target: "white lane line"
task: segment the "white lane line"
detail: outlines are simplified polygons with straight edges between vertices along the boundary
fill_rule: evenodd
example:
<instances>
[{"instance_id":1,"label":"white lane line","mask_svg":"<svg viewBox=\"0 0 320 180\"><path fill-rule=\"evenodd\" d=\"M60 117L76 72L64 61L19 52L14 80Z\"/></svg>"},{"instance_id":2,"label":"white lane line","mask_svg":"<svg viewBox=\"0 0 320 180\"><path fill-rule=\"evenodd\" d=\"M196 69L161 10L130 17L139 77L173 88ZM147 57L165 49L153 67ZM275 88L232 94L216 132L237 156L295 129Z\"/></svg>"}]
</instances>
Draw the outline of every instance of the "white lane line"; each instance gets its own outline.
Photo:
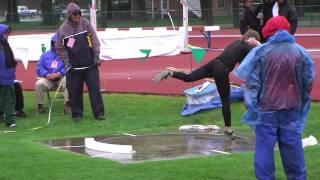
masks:
<instances>
[{"instance_id":1,"label":"white lane line","mask_svg":"<svg viewBox=\"0 0 320 180\"><path fill-rule=\"evenodd\" d=\"M138 135L127 133L122 133L123 135L132 136L136 136Z\"/></svg>"},{"instance_id":2,"label":"white lane line","mask_svg":"<svg viewBox=\"0 0 320 180\"><path fill-rule=\"evenodd\" d=\"M223 151L215 150L210 150L210 151L219 153L224 154L229 154L227 155L231 154L231 153Z\"/></svg>"},{"instance_id":3,"label":"white lane line","mask_svg":"<svg viewBox=\"0 0 320 180\"><path fill-rule=\"evenodd\" d=\"M63 148L69 148L80 147L84 147L84 145L80 146L56 146L51 148L60 148L58 149Z\"/></svg>"}]
</instances>

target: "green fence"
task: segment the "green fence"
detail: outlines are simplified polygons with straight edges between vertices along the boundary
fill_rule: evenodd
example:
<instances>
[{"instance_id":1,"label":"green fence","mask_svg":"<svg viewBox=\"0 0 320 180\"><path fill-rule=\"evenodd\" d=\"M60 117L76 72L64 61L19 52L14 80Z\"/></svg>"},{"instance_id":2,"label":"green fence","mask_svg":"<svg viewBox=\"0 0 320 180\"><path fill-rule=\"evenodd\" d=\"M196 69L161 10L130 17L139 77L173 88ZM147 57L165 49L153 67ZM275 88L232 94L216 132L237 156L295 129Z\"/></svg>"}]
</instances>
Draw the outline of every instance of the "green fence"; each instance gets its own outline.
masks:
<instances>
[{"instance_id":1,"label":"green fence","mask_svg":"<svg viewBox=\"0 0 320 180\"><path fill-rule=\"evenodd\" d=\"M114 27L120 28L123 27L140 27L173 26L177 27L182 26L182 10L170 10L167 12L155 11L151 12L143 11L97 11L97 20L99 28ZM61 12L42 12L42 13L32 16L21 17L17 16L19 20L18 22L6 22L6 14L0 14L0 22L11 25L13 29L20 30L54 30L58 28L61 23L65 20L65 13ZM239 19L242 9L222 10L216 10L206 9L197 13L189 12L189 25L218 25L223 28L231 28L238 27L239 23ZM298 25L300 27L320 27L320 5L315 5L313 6L297 6L295 7L297 11L299 20ZM82 15L90 20L90 15L89 11L84 11ZM194 14L201 14L203 17L199 17Z\"/></svg>"}]
</instances>

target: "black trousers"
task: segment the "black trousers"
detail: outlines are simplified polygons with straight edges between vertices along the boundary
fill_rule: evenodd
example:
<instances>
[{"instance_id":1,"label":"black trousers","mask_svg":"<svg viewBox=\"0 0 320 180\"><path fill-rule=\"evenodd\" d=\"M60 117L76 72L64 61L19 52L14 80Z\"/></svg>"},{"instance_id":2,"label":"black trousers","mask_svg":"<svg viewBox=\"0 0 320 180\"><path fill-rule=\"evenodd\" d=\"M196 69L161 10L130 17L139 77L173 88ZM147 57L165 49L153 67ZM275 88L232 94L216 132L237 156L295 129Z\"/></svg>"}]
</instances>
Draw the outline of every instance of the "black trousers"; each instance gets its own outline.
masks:
<instances>
[{"instance_id":1,"label":"black trousers","mask_svg":"<svg viewBox=\"0 0 320 180\"><path fill-rule=\"evenodd\" d=\"M99 115L104 115L104 105L102 97L100 90L99 73L98 67L96 66L90 67L92 68L81 70L69 70L66 75L66 85L68 90L69 96L70 106L71 104L72 117L82 117L83 115L83 87L84 83L85 83L88 89L91 106L92 111L96 119Z\"/></svg>"},{"instance_id":2,"label":"black trousers","mask_svg":"<svg viewBox=\"0 0 320 180\"><path fill-rule=\"evenodd\" d=\"M22 111L24 107L24 100L21 84L19 82L15 82L14 84L15 90L16 101L15 108L16 111Z\"/></svg>"},{"instance_id":3,"label":"black trousers","mask_svg":"<svg viewBox=\"0 0 320 180\"><path fill-rule=\"evenodd\" d=\"M214 78L217 88L222 104L222 113L224 120L225 126L231 126L231 121L230 100L230 88L229 71L226 65L218 59L213 59L215 60L212 60L206 64L188 74L181 72L174 72L172 77L181 80L185 82L192 82L206 78Z\"/></svg>"}]
</instances>

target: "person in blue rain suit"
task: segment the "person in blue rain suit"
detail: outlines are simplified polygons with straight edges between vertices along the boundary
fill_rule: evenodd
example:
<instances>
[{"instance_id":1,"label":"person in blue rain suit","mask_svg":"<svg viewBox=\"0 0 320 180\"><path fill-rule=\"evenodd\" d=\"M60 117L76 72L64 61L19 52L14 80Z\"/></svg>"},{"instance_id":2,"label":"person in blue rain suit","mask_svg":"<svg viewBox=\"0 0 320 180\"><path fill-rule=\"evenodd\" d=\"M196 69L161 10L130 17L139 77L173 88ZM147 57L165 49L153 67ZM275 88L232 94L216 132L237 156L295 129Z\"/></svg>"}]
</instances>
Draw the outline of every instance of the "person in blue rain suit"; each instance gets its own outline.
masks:
<instances>
[{"instance_id":1,"label":"person in blue rain suit","mask_svg":"<svg viewBox=\"0 0 320 180\"><path fill-rule=\"evenodd\" d=\"M51 90L60 86L64 91L64 111L66 114L70 114L70 106L68 92L66 86L66 80L65 76L66 72L64 63L62 59L56 54L56 49L55 49L58 38L58 34L54 34L51 40L51 48L43 54L41 56L37 66L37 70L38 80L35 85L36 101L38 105L38 115L45 112L44 104L44 100L45 92Z\"/></svg>"},{"instance_id":2,"label":"person in blue rain suit","mask_svg":"<svg viewBox=\"0 0 320 180\"><path fill-rule=\"evenodd\" d=\"M315 66L311 58L303 47L297 44L294 37L290 33L291 28L287 19L283 16L277 16L270 19L266 24L262 31L263 36L269 41L253 49L246 57L234 73L238 76L246 81L245 100L248 110L244 116L243 121L254 129L256 137L254 162L255 172L257 179L276 179L275 174L274 149L276 143L278 143L283 166L287 179L306 179L306 169L301 135L305 125L310 107L310 96L311 90L315 77Z\"/></svg>"},{"instance_id":3,"label":"person in blue rain suit","mask_svg":"<svg viewBox=\"0 0 320 180\"><path fill-rule=\"evenodd\" d=\"M10 31L10 27L4 24L0 24L0 121L4 121L5 125L9 128L13 128L16 127L15 118L15 107L16 99L14 83L16 76L16 67L17 63L14 58L14 55L10 46L8 42L8 38Z\"/></svg>"}]
</instances>

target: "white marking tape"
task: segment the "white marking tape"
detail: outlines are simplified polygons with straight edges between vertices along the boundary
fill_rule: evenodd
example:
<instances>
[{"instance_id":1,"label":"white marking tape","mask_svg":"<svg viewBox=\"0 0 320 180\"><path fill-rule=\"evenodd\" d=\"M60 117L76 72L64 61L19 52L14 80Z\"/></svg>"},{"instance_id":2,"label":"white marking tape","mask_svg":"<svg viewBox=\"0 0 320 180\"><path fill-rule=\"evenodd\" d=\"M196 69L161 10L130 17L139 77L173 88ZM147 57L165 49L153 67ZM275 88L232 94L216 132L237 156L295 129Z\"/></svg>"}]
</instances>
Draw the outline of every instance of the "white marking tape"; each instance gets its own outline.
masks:
<instances>
[{"instance_id":1,"label":"white marking tape","mask_svg":"<svg viewBox=\"0 0 320 180\"><path fill-rule=\"evenodd\" d=\"M224 154L229 154L227 155L232 154L224 151L214 150L210 150L210 151L219 153Z\"/></svg>"},{"instance_id":2,"label":"white marking tape","mask_svg":"<svg viewBox=\"0 0 320 180\"><path fill-rule=\"evenodd\" d=\"M127 133L122 133L123 135L132 136L136 136L138 135Z\"/></svg>"}]
</instances>

